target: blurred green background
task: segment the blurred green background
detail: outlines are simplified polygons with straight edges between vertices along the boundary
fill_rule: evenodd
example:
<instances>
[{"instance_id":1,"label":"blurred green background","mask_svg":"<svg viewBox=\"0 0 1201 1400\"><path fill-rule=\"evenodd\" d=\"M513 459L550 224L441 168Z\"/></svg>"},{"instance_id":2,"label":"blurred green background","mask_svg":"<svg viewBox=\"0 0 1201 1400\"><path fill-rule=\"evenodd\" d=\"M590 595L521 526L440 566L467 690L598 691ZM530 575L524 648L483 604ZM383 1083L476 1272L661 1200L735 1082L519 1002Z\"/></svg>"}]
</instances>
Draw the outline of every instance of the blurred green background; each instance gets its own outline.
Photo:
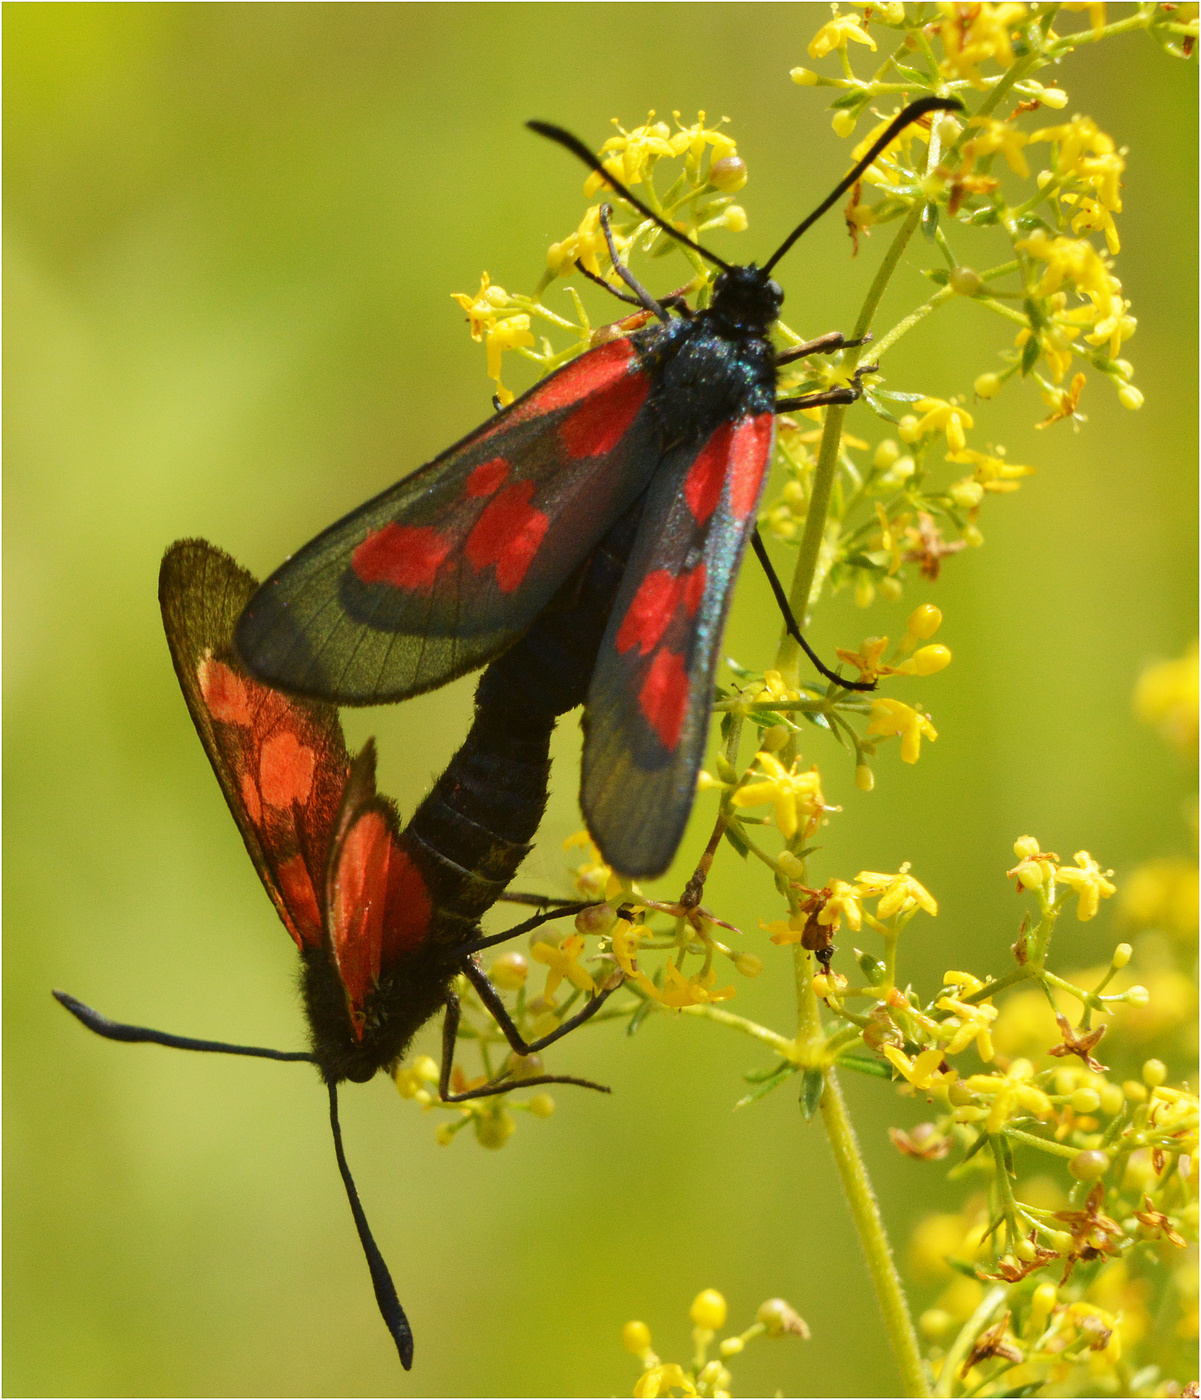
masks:
<instances>
[{"instance_id":1,"label":"blurred green background","mask_svg":"<svg viewBox=\"0 0 1201 1400\"><path fill-rule=\"evenodd\" d=\"M583 209L578 167L520 127L530 115L565 123L599 145L614 114L633 126L648 109L728 115L751 172L748 234L713 241L728 257L762 257L846 168L820 92L787 81L825 7L770 5L27 5L5 7L7 232L5 1205L6 1391L16 1395L627 1394L637 1370L618 1339L624 1320L643 1317L667 1358L687 1359L688 1300L705 1285L723 1290L740 1329L764 1297L783 1294L810 1320L814 1341L751 1348L734 1373L738 1393L873 1394L897 1383L820 1129L803 1126L790 1088L735 1116L741 1071L765 1063L750 1043L699 1021L657 1018L632 1042L611 1027L572 1039L554 1065L613 1083L612 1099L561 1090L554 1119L531 1121L496 1155L463 1136L448 1150L384 1077L343 1095L347 1147L368 1212L417 1334L417 1368L404 1377L378 1320L335 1167L320 1088L306 1069L115 1046L89 1036L49 1000L60 985L115 1016L185 1033L291 1047L303 1043L290 943L261 892L191 728L162 641L154 584L162 548L179 535L205 534L261 575L326 523L454 440L490 412L488 380L449 292L475 290L482 267L506 288L533 290L547 243L574 227ZM841 596L816 622L821 649L899 628L916 601L938 599L955 665L920 691L942 734L913 769L885 750L874 795L858 795L838 754L812 746L836 803L818 878L909 861L942 903L938 922L914 925L915 971L1004 966L1018 915L1002 874L1026 830L1063 855L1084 846L1120 873L1148 855L1186 850L1181 804L1188 776L1130 713L1130 691L1145 660L1178 653L1195 630L1195 70L1136 35L1068 60L1056 80L1130 152L1118 269L1140 323L1128 350L1148 403L1131 415L1095 377L1085 394L1086 427L1032 431L1043 405L1021 384L977 411L976 446L998 438L1039 473L984 513L985 549L954 559L937 588L861 615ZM471 681L402 707L348 716L349 738L380 737L383 786L408 814L465 732ZM833 216L784 262L788 319L811 334L850 324L885 243L877 236L855 262ZM1009 335L962 304L908 338L888 363L890 387L962 393ZM921 1115L872 1080L847 1085L896 1239L948 1188L934 1169L893 1155L883 1125ZM790 1026L789 962L755 930L762 886L725 861L707 902L742 925L770 970L739 990L738 1009ZM564 889L559 841L574 829L578 724L563 725L552 808L524 883ZM726 648L751 665L769 662L779 626L763 580L746 571ZM1109 912L1090 926L1064 922L1063 964L1105 956L1115 936ZM914 305L931 251L914 245L890 305ZM711 810L703 801L680 864L696 857Z\"/></svg>"}]
</instances>

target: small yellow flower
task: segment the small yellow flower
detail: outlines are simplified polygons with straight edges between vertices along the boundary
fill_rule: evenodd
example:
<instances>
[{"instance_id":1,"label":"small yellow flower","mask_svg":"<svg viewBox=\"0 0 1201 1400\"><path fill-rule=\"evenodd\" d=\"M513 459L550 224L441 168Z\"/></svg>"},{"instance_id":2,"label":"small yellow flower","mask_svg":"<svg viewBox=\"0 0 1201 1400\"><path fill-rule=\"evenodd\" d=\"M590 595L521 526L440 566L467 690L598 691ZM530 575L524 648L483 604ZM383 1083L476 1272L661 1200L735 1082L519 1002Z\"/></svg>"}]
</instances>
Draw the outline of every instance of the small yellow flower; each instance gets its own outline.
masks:
<instances>
[{"instance_id":1,"label":"small yellow flower","mask_svg":"<svg viewBox=\"0 0 1201 1400\"><path fill-rule=\"evenodd\" d=\"M491 284L489 275L486 271L481 274L481 285L474 297L467 294L455 293L451 295L468 314L472 338L479 343L484 333L495 323L499 311L509 304L509 294L502 288Z\"/></svg>"},{"instance_id":2,"label":"small yellow flower","mask_svg":"<svg viewBox=\"0 0 1201 1400\"><path fill-rule=\"evenodd\" d=\"M733 805L740 808L769 803L774 803L776 823L786 841L791 841L800 829L806 837L816 830L826 806L821 790L819 773L815 765L803 773L797 770L798 758L788 770L770 753L760 751L755 759L765 777L763 781L746 784L736 790L730 800Z\"/></svg>"},{"instance_id":3,"label":"small yellow flower","mask_svg":"<svg viewBox=\"0 0 1201 1400\"><path fill-rule=\"evenodd\" d=\"M885 737L900 736L902 761L913 764L920 758L921 741L923 737L933 741L937 739L937 732L927 716L911 707L890 697L879 697L873 701L870 723L866 731L867 735Z\"/></svg>"},{"instance_id":4,"label":"small yellow flower","mask_svg":"<svg viewBox=\"0 0 1201 1400\"><path fill-rule=\"evenodd\" d=\"M925 415L918 422L915 436L920 437L938 431L945 432L949 448L953 452L963 451L966 445L964 429L974 427L974 419L963 408L944 400L935 398L924 398L917 401L915 408Z\"/></svg>"},{"instance_id":5,"label":"small yellow flower","mask_svg":"<svg viewBox=\"0 0 1201 1400\"><path fill-rule=\"evenodd\" d=\"M907 861L896 874L862 871L855 877L860 899L878 897L876 916L880 919L886 919L897 913L904 913L918 906L933 917L939 912L937 902L924 886L909 874L909 865Z\"/></svg>"},{"instance_id":6,"label":"small yellow flower","mask_svg":"<svg viewBox=\"0 0 1201 1400\"><path fill-rule=\"evenodd\" d=\"M1023 153L1023 148L1030 138L1028 134L1006 122L990 118L975 118L973 122L974 132L964 146L964 154L972 159L1001 152L1012 172L1024 179L1029 177L1029 169Z\"/></svg>"},{"instance_id":7,"label":"small yellow flower","mask_svg":"<svg viewBox=\"0 0 1201 1400\"><path fill-rule=\"evenodd\" d=\"M708 1004L730 999L737 993L732 985L715 990L716 972L712 969L703 974L687 979L672 962L666 966L665 984L662 989L656 987L645 973L637 972L634 979L645 994L666 1007L678 1009L693 1005Z\"/></svg>"},{"instance_id":8,"label":"small yellow flower","mask_svg":"<svg viewBox=\"0 0 1201 1400\"><path fill-rule=\"evenodd\" d=\"M917 1089L930 1089L944 1057L944 1050L940 1047L933 1047L919 1052L912 1060L896 1047L886 1043L882 1048L884 1054L903 1077Z\"/></svg>"},{"instance_id":9,"label":"small yellow flower","mask_svg":"<svg viewBox=\"0 0 1201 1400\"><path fill-rule=\"evenodd\" d=\"M577 261L589 272L599 277L611 264L608 246L599 220L600 206L595 204L587 210L576 230L560 242L552 244L547 252L547 266L557 276L568 276L573 272ZM619 253L627 252L633 239L611 228L615 245Z\"/></svg>"},{"instance_id":10,"label":"small yellow flower","mask_svg":"<svg viewBox=\"0 0 1201 1400\"><path fill-rule=\"evenodd\" d=\"M840 927L842 918L845 917L851 929L857 931L861 928L862 918L862 910L859 902L860 896L855 887L835 878L827 887L829 892L824 905L817 917L818 923L836 930Z\"/></svg>"},{"instance_id":11,"label":"small yellow flower","mask_svg":"<svg viewBox=\"0 0 1201 1400\"><path fill-rule=\"evenodd\" d=\"M653 1400L674 1390L689 1398L697 1395L696 1386L678 1363L668 1363L652 1367L644 1371L635 1386L633 1393L635 1400Z\"/></svg>"},{"instance_id":12,"label":"small yellow flower","mask_svg":"<svg viewBox=\"0 0 1201 1400\"><path fill-rule=\"evenodd\" d=\"M1033 467L1008 463L1003 458L968 448L947 455L946 460L974 465L973 480L984 492L1005 493L1019 490L1019 478L1035 473Z\"/></svg>"},{"instance_id":13,"label":"small yellow flower","mask_svg":"<svg viewBox=\"0 0 1201 1400\"><path fill-rule=\"evenodd\" d=\"M519 346L532 346L535 342L530 327L530 317L526 313L505 318L491 326L486 332L485 341L487 356L487 375L497 383L497 393L502 405L511 402L514 396L501 382L503 352Z\"/></svg>"},{"instance_id":14,"label":"small yellow flower","mask_svg":"<svg viewBox=\"0 0 1201 1400\"><path fill-rule=\"evenodd\" d=\"M641 183L648 168L660 157L673 155L670 129L665 122L654 122L655 112L650 111L645 124L628 132L613 119L618 135L609 138L601 148L602 163L627 186ZM584 183L585 195L590 196L604 185L604 179L594 172Z\"/></svg>"},{"instance_id":15,"label":"small yellow flower","mask_svg":"<svg viewBox=\"0 0 1201 1400\"><path fill-rule=\"evenodd\" d=\"M1050 1098L1032 1082L1035 1073L1033 1064L1027 1059L1018 1059L1012 1062L1007 1072L970 1076L965 1081L967 1088L974 1093L993 1101L985 1122L985 1132L997 1134L1011 1117L1020 1114L1023 1110L1040 1119L1050 1118L1054 1110Z\"/></svg>"},{"instance_id":16,"label":"small yellow flower","mask_svg":"<svg viewBox=\"0 0 1201 1400\"><path fill-rule=\"evenodd\" d=\"M824 24L809 43L808 50L809 56L815 59L823 57L835 49L844 49L849 41L867 46L874 52L877 48L876 42L863 30L859 17L849 14L839 14Z\"/></svg>"},{"instance_id":17,"label":"small yellow flower","mask_svg":"<svg viewBox=\"0 0 1201 1400\"><path fill-rule=\"evenodd\" d=\"M698 111L697 122L688 128L680 125L680 115L677 111L672 114L680 129L669 138L673 156L686 155L685 167L694 174L698 169L706 147L711 147L713 163L737 155L736 142L726 133L717 128L709 128L705 125L706 115L704 111ZM718 128L729 119L723 118Z\"/></svg>"},{"instance_id":18,"label":"small yellow flower","mask_svg":"<svg viewBox=\"0 0 1201 1400\"><path fill-rule=\"evenodd\" d=\"M610 933L611 946L614 957L628 977L636 976L637 968L634 960L638 952L640 938L644 931L641 926L637 926L625 919L620 919Z\"/></svg>"},{"instance_id":19,"label":"small yellow flower","mask_svg":"<svg viewBox=\"0 0 1201 1400\"><path fill-rule=\"evenodd\" d=\"M1107 877L1112 875L1114 871L1103 871L1087 851L1079 851L1073 856L1077 863L1077 867L1059 867L1058 878L1077 892L1079 898L1077 916L1080 921L1088 921L1097 914L1101 898L1109 898L1116 893L1116 887Z\"/></svg>"},{"instance_id":20,"label":"small yellow flower","mask_svg":"<svg viewBox=\"0 0 1201 1400\"><path fill-rule=\"evenodd\" d=\"M586 969L579 965L578 959L585 946L585 939L576 933L563 940L559 948L541 941L532 946L531 955L536 961L549 966L543 998L548 1003L552 1001L559 986L565 978L577 989L595 992L596 986L595 981Z\"/></svg>"},{"instance_id":21,"label":"small yellow flower","mask_svg":"<svg viewBox=\"0 0 1201 1400\"><path fill-rule=\"evenodd\" d=\"M1198 645L1194 641L1179 659L1157 663L1146 668L1140 677L1135 690L1134 705L1138 717L1146 723L1155 725L1163 737L1184 753L1195 753L1198 745L1198 696L1199 692Z\"/></svg>"},{"instance_id":22,"label":"small yellow flower","mask_svg":"<svg viewBox=\"0 0 1201 1400\"><path fill-rule=\"evenodd\" d=\"M966 5L940 0L938 9L941 19L938 29L945 56L939 67L943 77L966 79L979 88L986 84L977 69L979 64L990 58L1002 68L1009 68L1015 60L1009 30L1026 17L1028 6L1021 3L983 3Z\"/></svg>"},{"instance_id":23,"label":"small yellow flower","mask_svg":"<svg viewBox=\"0 0 1201 1400\"><path fill-rule=\"evenodd\" d=\"M939 1009L953 1012L953 1016L940 1025L940 1035L950 1036L943 1052L948 1056L960 1054L974 1041L981 1060L987 1063L993 1059L994 1051L991 1036L991 1028L999 1012L992 1005L966 1003L950 996L943 996L936 1003Z\"/></svg>"},{"instance_id":24,"label":"small yellow flower","mask_svg":"<svg viewBox=\"0 0 1201 1400\"><path fill-rule=\"evenodd\" d=\"M1088 241L1060 236L1052 237L1046 230L1038 229L1014 246L1048 265L1036 289L1037 296L1050 296L1066 282L1091 303L1070 312L1070 320L1092 325L1092 330L1085 334L1085 340L1092 345L1107 345L1111 359L1119 354L1122 342L1134 333L1136 322L1128 313L1129 304L1121 295L1121 283L1108 270L1096 249Z\"/></svg>"}]
</instances>

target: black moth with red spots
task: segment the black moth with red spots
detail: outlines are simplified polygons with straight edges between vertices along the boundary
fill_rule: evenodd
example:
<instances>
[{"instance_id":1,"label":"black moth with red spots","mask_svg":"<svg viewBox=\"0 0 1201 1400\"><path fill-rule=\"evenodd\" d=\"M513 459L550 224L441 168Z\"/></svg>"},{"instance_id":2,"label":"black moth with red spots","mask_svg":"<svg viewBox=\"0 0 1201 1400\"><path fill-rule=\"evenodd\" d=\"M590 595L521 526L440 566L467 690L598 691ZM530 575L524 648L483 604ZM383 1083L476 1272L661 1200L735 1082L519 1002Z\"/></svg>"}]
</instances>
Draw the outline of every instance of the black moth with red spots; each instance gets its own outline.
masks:
<instances>
[{"instance_id":1,"label":"black moth with red spots","mask_svg":"<svg viewBox=\"0 0 1201 1400\"><path fill-rule=\"evenodd\" d=\"M475 719L465 742L403 831L392 803L375 792L373 744L351 760L334 706L283 694L245 673L233 649L233 627L258 583L227 555L201 540L179 542L166 553L160 576L160 601L172 659L192 717L254 866L300 954L302 995L310 1029L310 1051L283 1051L198 1040L111 1021L65 992L56 998L89 1028L110 1039L313 1063L327 1086L336 1155L381 1312L406 1369L412 1362L412 1333L365 1217L342 1148L335 1086L345 1080L361 1082L399 1062L417 1028L445 1007L440 1094L446 1102L486 1096L540 1083L567 1083L601 1089L586 1079L505 1071L493 1082L455 1095L449 1088L460 1008L451 983L465 974L519 1056L540 1050L597 1012L616 983L600 991L576 1014L538 1042L526 1043L473 955L484 947L530 930L564 909L536 915L506 933L482 939L478 922L501 896L529 850L547 799L550 738L558 716L583 702L587 681L638 522L634 506L566 582L525 637L485 671L478 688Z\"/></svg>"},{"instance_id":2,"label":"black moth with red spots","mask_svg":"<svg viewBox=\"0 0 1201 1400\"><path fill-rule=\"evenodd\" d=\"M701 247L690 246L721 268L708 309L673 316L619 269L660 324L593 348L557 371L452 448L326 530L277 570L251 600L237 627L237 647L251 673L293 693L353 705L402 700L486 663L513 645L618 518L639 500L643 518L587 689L581 807L604 858L623 875L654 876L666 870L682 837L704 751L719 647L737 568L753 531L780 410L855 399L853 386L783 401L775 396L780 357L769 336L784 296L770 270L805 228L855 182L904 126L934 111L960 107L956 101L926 97L906 108L824 203L790 235L764 267L730 265ZM599 170L597 157L559 128L529 124ZM603 170L608 183L672 237L682 237ZM836 334L782 358L842 347Z\"/></svg>"}]
</instances>

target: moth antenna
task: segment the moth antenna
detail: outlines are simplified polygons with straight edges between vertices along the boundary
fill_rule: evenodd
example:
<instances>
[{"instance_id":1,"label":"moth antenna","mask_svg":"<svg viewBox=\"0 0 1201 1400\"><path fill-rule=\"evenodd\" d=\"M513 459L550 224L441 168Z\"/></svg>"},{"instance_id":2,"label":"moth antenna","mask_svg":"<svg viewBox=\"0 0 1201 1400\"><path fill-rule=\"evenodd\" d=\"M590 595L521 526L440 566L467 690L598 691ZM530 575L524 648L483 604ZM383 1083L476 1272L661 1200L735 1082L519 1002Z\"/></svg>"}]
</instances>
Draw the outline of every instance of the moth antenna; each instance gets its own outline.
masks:
<instances>
[{"instance_id":1,"label":"moth antenna","mask_svg":"<svg viewBox=\"0 0 1201 1400\"><path fill-rule=\"evenodd\" d=\"M567 149L607 182L623 198L670 237L695 250L712 263L727 272L732 270L730 264L692 240L671 225L639 199L618 179L606 171L602 163L582 141L561 127L535 120L525 122L528 128Z\"/></svg>"},{"instance_id":2,"label":"moth antenna","mask_svg":"<svg viewBox=\"0 0 1201 1400\"><path fill-rule=\"evenodd\" d=\"M363 1251L367 1261L379 1312L396 1346L403 1367L408 1371L412 1366L414 1346L411 1328L397 1295L389 1271L370 1231L344 1152L338 1114L336 1085L331 1082L328 1086L330 1109L330 1122L338 1165Z\"/></svg>"},{"instance_id":3,"label":"moth antenna","mask_svg":"<svg viewBox=\"0 0 1201 1400\"><path fill-rule=\"evenodd\" d=\"M931 111L964 111L963 105L958 99L929 96L913 101L901 111L863 157L817 208L810 213L789 235L764 266L763 272L768 273L807 229L819 218L848 190L855 184L881 153L904 128Z\"/></svg>"},{"instance_id":4,"label":"moth antenna","mask_svg":"<svg viewBox=\"0 0 1201 1400\"><path fill-rule=\"evenodd\" d=\"M56 1000L87 1028L106 1039L130 1043L152 1043L180 1049L213 1053L221 1053L288 1061L316 1062L312 1053L303 1051L283 1051L270 1048L238 1045L223 1042L178 1036L148 1028L113 1021L66 992L56 989L51 992Z\"/></svg>"}]
</instances>

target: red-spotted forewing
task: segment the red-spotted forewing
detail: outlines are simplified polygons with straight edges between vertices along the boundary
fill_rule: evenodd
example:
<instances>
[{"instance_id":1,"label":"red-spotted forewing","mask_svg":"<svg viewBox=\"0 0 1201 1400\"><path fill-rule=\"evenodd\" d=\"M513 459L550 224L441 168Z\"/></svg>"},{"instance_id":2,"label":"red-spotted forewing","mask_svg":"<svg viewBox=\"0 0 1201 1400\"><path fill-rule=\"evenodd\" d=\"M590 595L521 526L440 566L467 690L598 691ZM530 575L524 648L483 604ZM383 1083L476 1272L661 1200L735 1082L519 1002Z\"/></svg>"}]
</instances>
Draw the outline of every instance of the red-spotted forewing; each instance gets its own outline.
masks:
<instances>
[{"instance_id":1,"label":"red-spotted forewing","mask_svg":"<svg viewBox=\"0 0 1201 1400\"><path fill-rule=\"evenodd\" d=\"M492 659L519 637L606 531L645 487L655 463L653 423L645 405L651 382L628 339L617 339L584 355L552 375L463 441L328 529L290 559L254 596L237 630L237 647L257 675L290 691L355 704L395 701L429 689Z\"/></svg>"},{"instance_id":2,"label":"red-spotted forewing","mask_svg":"<svg viewBox=\"0 0 1201 1400\"><path fill-rule=\"evenodd\" d=\"M660 871L671 861L686 824L705 747L719 645L731 594L731 585L755 521L755 511L772 448L774 419L767 414L720 426L698 452L678 452L666 458L649 492L644 515L656 528L640 530L599 653L587 701L581 804L591 831L605 833L604 856L617 870Z\"/></svg>"}]
</instances>

